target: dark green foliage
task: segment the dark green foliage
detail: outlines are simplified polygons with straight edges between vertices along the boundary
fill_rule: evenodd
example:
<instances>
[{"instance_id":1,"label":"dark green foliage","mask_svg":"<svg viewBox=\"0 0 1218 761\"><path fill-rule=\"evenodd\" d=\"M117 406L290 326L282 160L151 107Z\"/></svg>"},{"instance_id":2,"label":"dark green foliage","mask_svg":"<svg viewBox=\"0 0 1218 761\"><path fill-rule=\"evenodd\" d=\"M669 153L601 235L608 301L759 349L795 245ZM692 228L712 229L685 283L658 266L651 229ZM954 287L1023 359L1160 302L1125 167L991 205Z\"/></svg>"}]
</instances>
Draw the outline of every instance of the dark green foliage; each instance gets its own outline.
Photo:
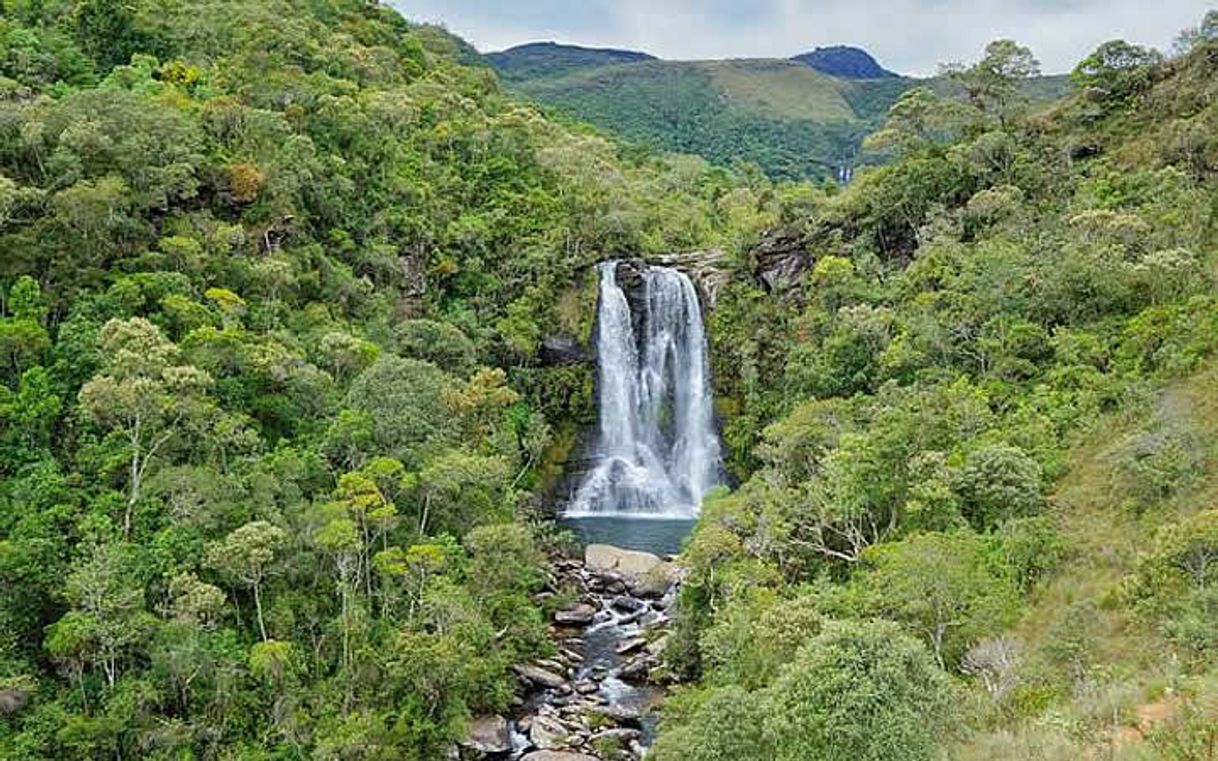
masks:
<instances>
[{"instance_id":1,"label":"dark green foliage","mask_svg":"<svg viewBox=\"0 0 1218 761\"><path fill-rule=\"evenodd\" d=\"M911 89L893 105L884 128L868 142L891 162L862 172L839 193L782 187L780 219L788 237L773 236L745 263L768 280L723 288L710 321L718 402L737 487L708 501L683 558L690 570L667 655L672 671L697 683L673 699L656 751L662 759L775 758L1065 758L1119 745L1147 702L1177 703L1162 681L1213 680L1215 581L1212 412L1217 144L1203 133L1218 117L1213 46L1195 29L1187 53L1171 59L1117 42L1104 46L1074 74L1081 91L1042 114L1034 114L1024 93L1038 66L1031 52L1009 40L993 43L979 64L950 68L952 87ZM835 682L836 664L821 662L801 676L799 666L816 644L843 626L869 629L875 649L917 646L925 686L904 694L911 702L960 675L977 697L960 703L963 740L932 720L905 723L902 706L878 724L867 724L900 689L892 676L849 709L870 659L848 659L850 678ZM1162 730L1169 741L1183 748L1199 737L1185 721ZM1215 693L1209 683L1178 702L1181 712L1203 708ZM1066 715L1070 731L1033 730L1011 718L1047 726ZM1183 376L1204 389L1193 398L1179 389Z\"/></svg>"},{"instance_id":2,"label":"dark green foliage","mask_svg":"<svg viewBox=\"0 0 1218 761\"><path fill-rule=\"evenodd\" d=\"M895 75L868 61L842 60L843 52L835 48L789 60L738 60L701 62L659 61L617 51L590 51L559 46L531 45L486 57L514 89L546 106L654 148L698 154L718 165L756 164L771 178L836 181L839 168L870 164L884 157L863 150L863 138L882 123L886 112L906 90L924 84L955 93L952 84L944 79L918 80ZM1062 77L1030 80L1018 86L1040 103L1063 95L1068 85Z\"/></svg>"},{"instance_id":3,"label":"dark green foliage","mask_svg":"<svg viewBox=\"0 0 1218 761\"><path fill-rule=\"evenodd\" d=\"M544 616L535 601L546 559L518 507L547 476L553 430L574 430L588 415L592 380L587 367L543 368L535 350L549 330L574 332L579 318L566 295L589 263L607 251L630 254L746 243L778 209L767 182L746 190L733 175L696 160L641 155L508 100L469 46L436 28L409 24L391 10L355 0L5 2L0 44L0 691L17 690L26 705L0 721L0 758L439 758L458 739L471 714L508 709L517 684L508 667L549 652Z\"/></svg>"}]
</instances>

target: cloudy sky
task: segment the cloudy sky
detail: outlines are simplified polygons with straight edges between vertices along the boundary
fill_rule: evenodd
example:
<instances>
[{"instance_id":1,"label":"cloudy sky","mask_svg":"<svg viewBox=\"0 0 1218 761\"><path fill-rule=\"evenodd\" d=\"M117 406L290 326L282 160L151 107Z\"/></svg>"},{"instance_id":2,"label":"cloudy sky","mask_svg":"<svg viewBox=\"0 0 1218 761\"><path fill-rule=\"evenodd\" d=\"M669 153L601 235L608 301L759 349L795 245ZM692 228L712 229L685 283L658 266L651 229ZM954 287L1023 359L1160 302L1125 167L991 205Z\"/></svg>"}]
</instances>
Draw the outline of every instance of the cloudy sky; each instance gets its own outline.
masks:
<instances>
[{"instance_id":1,"label":"cloudy sky","mask_svg":"<svg viewBox=\"0 0 1218 761\"><path fill-rule=\"evenodd\" d=\"M1166 50L1179 30L1196 23L1209 8L1218 7L1216 0L390 0L408 18L441 22L485 52L531 41L552 40L574 44L631 48L672 59L747 57L788 57L820 45L851 44L866 48L888 68L907 74L933 74L941 61L974 61L989 40L1008 36L1032 47L1049 73L1067 71L1100 42L1117 37Z\"/></svg>"}]
</instances>

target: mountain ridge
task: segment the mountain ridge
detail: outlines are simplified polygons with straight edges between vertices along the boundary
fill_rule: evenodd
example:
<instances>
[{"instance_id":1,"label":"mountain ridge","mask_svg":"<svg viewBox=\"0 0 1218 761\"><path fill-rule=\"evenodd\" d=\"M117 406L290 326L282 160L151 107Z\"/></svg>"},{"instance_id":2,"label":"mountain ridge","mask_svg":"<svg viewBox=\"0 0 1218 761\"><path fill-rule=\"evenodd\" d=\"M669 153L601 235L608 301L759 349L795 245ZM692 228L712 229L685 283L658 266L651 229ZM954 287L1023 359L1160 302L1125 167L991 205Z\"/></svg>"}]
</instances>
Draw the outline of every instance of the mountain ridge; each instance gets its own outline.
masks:
<instances>
[{"instance_id":1,"label":"mountain ridge","mask_svg":"<svg viewBox=\"0 0 1218 761\"><path fill-rule=\"evenodd\" d=\"M700 155L715 164L729 166L742 162L757 164L770 178L836 180L842 169L877 160L862 150L863 137L878 129L889 109L908 89L925 84L943 95L954 91L946 80L906 77L883 69L867 51L849 46L824 47L790 58L749 58L695 61L664 60L639 51L589 48L555 43L532 43L483 56L515 93L565 115L659 150ZM1027 83L1032 100L1053 100L1065 93L1064 78L1043 78Z\"/></svg>"}]
</instances>

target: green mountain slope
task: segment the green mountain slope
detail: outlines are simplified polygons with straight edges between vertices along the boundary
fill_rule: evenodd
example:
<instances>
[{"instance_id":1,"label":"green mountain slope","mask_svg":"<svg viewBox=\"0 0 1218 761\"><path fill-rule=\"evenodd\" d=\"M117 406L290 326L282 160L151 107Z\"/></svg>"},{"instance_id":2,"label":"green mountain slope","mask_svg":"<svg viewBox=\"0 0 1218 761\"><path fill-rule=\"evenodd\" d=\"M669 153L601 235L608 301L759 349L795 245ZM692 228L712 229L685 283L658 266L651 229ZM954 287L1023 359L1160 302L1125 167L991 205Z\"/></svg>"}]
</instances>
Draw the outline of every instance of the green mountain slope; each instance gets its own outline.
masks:
<instances>
[{"instance_id":1,"label":"green mountain slope","mask_svg":"<svg viewBox=\"0 0 1218 761\"><path fill-rule=\"evenodd\" d=\"M1082 92L1042 114L1010 106L1017 72L1028 51L1000 44L964 76L975 97L969 104L923 92L893 112L882 134L894 157L837 192L810 193L784 211L788 236L770 240L721 292L709 320L717 396L739 486L710 500L682 556L688 571L666 674L687 681L669 702L652 758L662 761L810 759L909 761L1204 761L1218 748L1218 396L1218 11L1191 35L1191 51L1173 59L1120 42L1107 44L1075 70Z\"/></svg>"},{"instance_id":2,"label":"green mountain slope","mask_svg":"<svg viewBox=\"0 0 1218 761\"><path fill-rule=\"evenodd\" d=\"M776 201L696 159L642 157L586 130L563 127L506 94L461 41L362 0L50 0L4 3L0 25L0 758L34 761L125 759L445 759L473 716L508 710L518 687L511 666L549 654L543 552L559 542L531 508L550 453L588 420L592 380L588 367L544 365L539 347L550 332L586 338L596 294L583 288L587 265L609 252L632 255L729 245L776 221Z\"/></svg>"},{"instance_id":3,"label":"green mountain slope","mask_svg":"<svg viewBox=\"0 0 1218 761\"><path fill-rule=\"evenodd\" d=\"M861 151L862 138L877 128L888 109L907 90L924 81L894 76L865 79L829 75L797 60L762 59L689 62L649 60L627 63L579 48L550 45L541 58L533 45L487 56L513 90L565 114L645 144L672 151L695 153L723 166L746 160L759 164L770 177L791 179L835 177L839 167L867 162ZM1032 85L1035 96L1049 101L1065 92L1063 78L1046 78ZM941 89L946 84L932 80L928 84Z\"/></svg>"}]
</instances>

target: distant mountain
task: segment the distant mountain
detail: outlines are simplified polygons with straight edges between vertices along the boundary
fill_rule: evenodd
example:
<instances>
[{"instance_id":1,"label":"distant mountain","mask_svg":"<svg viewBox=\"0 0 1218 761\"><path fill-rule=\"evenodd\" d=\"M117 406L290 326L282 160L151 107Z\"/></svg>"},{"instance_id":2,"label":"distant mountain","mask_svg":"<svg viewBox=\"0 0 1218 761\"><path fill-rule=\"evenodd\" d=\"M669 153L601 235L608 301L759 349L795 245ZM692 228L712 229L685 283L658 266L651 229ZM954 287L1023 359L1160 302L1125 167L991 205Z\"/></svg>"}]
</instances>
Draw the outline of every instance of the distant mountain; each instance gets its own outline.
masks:
<instances>
[{"instance_id":1,"label":"distant mountain","mask_svg":"<svg viewBox=\"0 0 1218 761\"><path fill-rule=\"evenodd\" d=\"M880 79L899 78L899 75L884 68L866 50L849 46L831 46L817 48L811 52L792 57L792 59L830 76L851 79Z\"/></svg>"},{"instance_id":2,"label":"distant mountain","mask_svg":"<svg viewBox=\"0 0 1218 761\"><path fill-rule=\"evenodd\" d=\"M517 46L503 51L490 53L483 57L507 79L527 79L539 76L554 76L579 70L604 66L659 60L644 52L603 48L588 48L551 42L539 42Z\"/></svg>"},{"instance_id":3,"label":"distant mountain","mask_svg":"<svg viewBox=\"0 0 1218 761\"><path fill-rule=\"evenodd\" d=\"M902 77L884 69L865 51L847 47L822 48L794 59L744 59L709 61L665 61L637 51L595 49L539 42L484 56L510 89L556 111L658 149L699 155L716 164L729 165L743 161L755 163L774 179L833 179L841 169L869 161L860 148L864 137L880 126L888 110L908 88L924 83L944 94L953 94L953 87L941 79L924 80ZM1065 78L1042 78L1030 83L1029 92L1038 100L1050 100L1065 92Z\"/></svg>"}]
</instances>

